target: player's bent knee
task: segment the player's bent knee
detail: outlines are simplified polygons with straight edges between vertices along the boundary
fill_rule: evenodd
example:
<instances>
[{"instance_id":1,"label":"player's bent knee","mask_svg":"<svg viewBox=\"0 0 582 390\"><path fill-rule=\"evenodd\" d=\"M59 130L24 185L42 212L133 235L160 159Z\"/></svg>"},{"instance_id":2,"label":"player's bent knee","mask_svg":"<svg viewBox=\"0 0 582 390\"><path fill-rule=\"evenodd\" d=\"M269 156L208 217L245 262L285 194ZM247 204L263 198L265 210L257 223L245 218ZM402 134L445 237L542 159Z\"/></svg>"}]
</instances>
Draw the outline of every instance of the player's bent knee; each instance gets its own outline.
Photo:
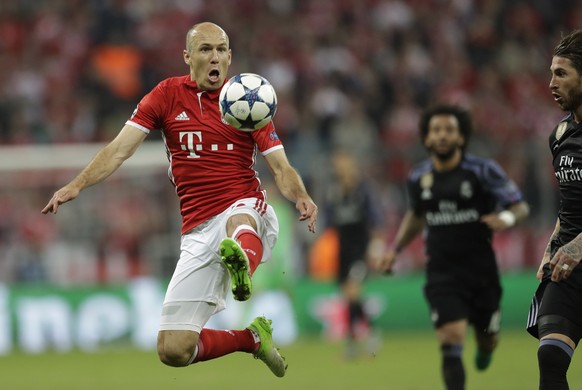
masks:
<instances>
[{"instance_id":1,"label":"player's bent knee","mask_svg":"<svg viewBox=\"0 0 582 390\"><path fill-rule=\"evenodd\" d=\"M183 367L187 366L191 363L196 347L196 343L192 343L189 339L188 341L175 337L169 337L161 332L159 334L157 347L159 360L166 365L173 367Z\"/></svg>"},{"instance_id":2,"label":"player's bent knee","mask_svg":"<svg viewBox=\"0 0 582 390\"><path fill-rule=\"evenodd\" d=\"M192 357L192 353L184 353L184 351L178 351L174 350L162 349L158 348L158 356L161 362L168 366L175 367L184 367L189 365L190 359Z\"/></svg>"}]
</instances>

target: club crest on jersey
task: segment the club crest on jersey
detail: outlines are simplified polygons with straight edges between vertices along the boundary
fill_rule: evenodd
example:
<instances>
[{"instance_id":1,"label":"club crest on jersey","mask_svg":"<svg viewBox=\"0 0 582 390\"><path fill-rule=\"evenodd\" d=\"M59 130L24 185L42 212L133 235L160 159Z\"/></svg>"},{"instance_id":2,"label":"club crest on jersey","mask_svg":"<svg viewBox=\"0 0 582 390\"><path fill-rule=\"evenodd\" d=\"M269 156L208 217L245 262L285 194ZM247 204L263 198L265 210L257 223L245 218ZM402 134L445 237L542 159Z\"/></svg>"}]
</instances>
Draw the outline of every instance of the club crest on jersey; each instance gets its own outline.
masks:
<instances>
[{"instance_id":1,"label":"club crest on jersey","mask_svg":"<svg viewBox=\"0 0 582 390\"><path fill-rule=\"evenodd\" d=\"M555 134L556 140L559 140L561 138L565 131L567 127L567 122L564 122L560 123L556 131L556 136Z\"/></svg>"},{"instance_id":2,"label":"club crest on jersey","mask_svg":"<svg viewBox=\"0 0 582 390\"><path fill-rule=\"evenodd\" d=\"M469 199L473 196L473 189L471 183L467 181L463 181L461 184L460 189L460 194L462 198Z\"/></svg>"},{"instance_id":3,"label":"club crest on jersey","mask_svg":"<svg viewBox=\"0 0 582 390\"><path fill-rule=\"evenodd\" d=\"M432 173L427 173L423 175L422 175L420 179L420 186L422 190L421 197L424 200L430 199L432 198L432 194L431 189L434 183L434 177Z\"/></svg>"}]
</instances>

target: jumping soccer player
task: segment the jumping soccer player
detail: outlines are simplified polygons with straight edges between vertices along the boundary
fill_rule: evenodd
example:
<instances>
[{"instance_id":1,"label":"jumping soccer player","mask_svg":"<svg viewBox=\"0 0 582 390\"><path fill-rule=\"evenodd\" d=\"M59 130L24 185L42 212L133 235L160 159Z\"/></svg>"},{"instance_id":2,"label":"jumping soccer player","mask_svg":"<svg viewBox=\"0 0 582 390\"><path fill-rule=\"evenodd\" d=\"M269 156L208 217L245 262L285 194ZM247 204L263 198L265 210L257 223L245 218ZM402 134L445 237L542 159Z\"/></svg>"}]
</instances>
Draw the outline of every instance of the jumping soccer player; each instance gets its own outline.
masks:
<instances>
[{"instance_id":1,"label":"jumping soccer player","mask_svg":"<svg viewBox=\"0 0 582 390\"><path fill-rule=\"evenodd\" d=\"M170 162L169 175L179 197L182 220L181 254L166 292L158 337L158 352L160 360L169 366L180 367L215 358L237 351L247 352L264 361L275 375L281 377L285 375L287 365L273 344L271 321L258 316L246 329L227 331L203 328L210 317L225 308L225 301L230 285L235 299L242 301L249 299L252 293L251 276L259 264L269 258L278 235L278 222L273 209L269 205L254 167L257 150L264 157L282 194L296 205L301 221L308 220L308 230L315 233L318 210L297 172L290 164L272 123L252 133L242 132L221 122L217 101L231 62L231 51L227 34L221 27L208 22L195 25L188 31L183 57L190 70L190 75L165 79L143 98L116 138L101 150L76 178L56 192L42 211L56 213L60 205L77 197L82 190L104 180L132 155L150 132L161 130Z\"/></svg>"}]
</instances>

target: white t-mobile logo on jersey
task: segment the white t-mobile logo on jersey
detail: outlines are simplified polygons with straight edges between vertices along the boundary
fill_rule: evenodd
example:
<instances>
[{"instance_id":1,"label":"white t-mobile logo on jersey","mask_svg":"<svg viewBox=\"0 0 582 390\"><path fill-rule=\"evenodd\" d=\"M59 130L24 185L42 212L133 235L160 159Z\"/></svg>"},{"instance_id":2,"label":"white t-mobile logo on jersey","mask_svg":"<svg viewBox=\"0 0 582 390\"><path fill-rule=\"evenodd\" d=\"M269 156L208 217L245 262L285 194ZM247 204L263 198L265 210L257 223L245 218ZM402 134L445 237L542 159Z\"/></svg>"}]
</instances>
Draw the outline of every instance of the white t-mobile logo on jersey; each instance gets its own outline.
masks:
<instances>
[{"instance_id":1,"label":"white t-mobile logo on jersey","mask_svg":"<svg viewBox=\"0 0 582 390\"><path fill-rule=\"evenodd\" d=\"M185 132L179 132L179 142L180 140L182 150L189 151L188 158L199 158L202 157L195 152L200 151L203 149L202 140L202 131L187 131ZM219 144L210 144L210 150L215 151L219 150ZM226 144L226 150L233 150L233 144ZM198 143L194 142L198 141Z\"/></svg>"}]
</instances>

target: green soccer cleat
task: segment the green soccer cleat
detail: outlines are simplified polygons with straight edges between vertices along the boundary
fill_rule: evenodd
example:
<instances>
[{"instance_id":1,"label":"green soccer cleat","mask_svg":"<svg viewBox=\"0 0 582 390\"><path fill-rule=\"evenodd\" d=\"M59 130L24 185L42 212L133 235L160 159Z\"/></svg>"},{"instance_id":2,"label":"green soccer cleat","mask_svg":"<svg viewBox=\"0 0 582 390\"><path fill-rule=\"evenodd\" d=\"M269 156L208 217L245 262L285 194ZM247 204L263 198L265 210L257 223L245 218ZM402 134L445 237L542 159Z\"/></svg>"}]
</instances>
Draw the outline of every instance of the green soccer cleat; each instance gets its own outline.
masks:
<instances>
[{"instance_id":1,"label":"green soccer cleat","mask_svg":"<svg viewBox=\"0 0 582 390\"><path fill-rule=\"evenodd\" d=\"M221 258L228 270L230 275L232 286L232 291L234 299L240 301L246 301L251 297L252 291L252 286L249 261L247 256L238 243L234 240L230 238L226 238L221 241L219 250Z\"/></svg>"},{"instance_id":2,"label":"green soccer cleat","mask_svg":"<svg viewBox=\"0 0 582 390\"><path fill-rule=\"evenodd\" d=\"M475 359L475 363L477 370L482 371L486 370L489 366L492 360L492 356L493 354L494 353L485 351L479 350L476 352Z\"/></svg>"},{"instance_id":3,"label":"green soccer cleat","mask_svg":"<svg viewBox=\"0 0 582 390\"><path fill-rule=\"evenodd\" d=\"M287 365L284 358L280 354L277 348L274 346L272 338L272 329L271 325L272 321L267 319L264 317L257 317L247 328L256 334L260 340L259 350L254 353L254 358L262 360L277 377L283 377L285 374L287 369Z\"/></svg>"}]
</instances>

